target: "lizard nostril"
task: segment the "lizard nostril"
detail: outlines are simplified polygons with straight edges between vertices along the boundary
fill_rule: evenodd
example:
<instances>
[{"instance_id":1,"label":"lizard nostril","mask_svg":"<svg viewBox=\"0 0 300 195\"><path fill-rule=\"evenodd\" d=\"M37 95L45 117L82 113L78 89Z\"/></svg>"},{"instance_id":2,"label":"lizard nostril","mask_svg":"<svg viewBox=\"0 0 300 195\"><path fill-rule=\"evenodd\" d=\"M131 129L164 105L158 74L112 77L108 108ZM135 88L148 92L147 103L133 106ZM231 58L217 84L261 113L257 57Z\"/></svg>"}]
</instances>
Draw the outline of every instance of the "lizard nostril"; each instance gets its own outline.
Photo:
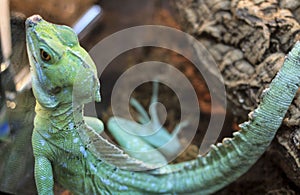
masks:
<instances>
[{"instance_id":1,"label":"lizard nostril","mask_svg":"<svg viewBox=\"0 0 300 195\"><path fill-rule=\"evenodd\" d=\"M29 28L27 27L32 27L36 24L34 23L30 20L26 20L26 27Z\"/></svg>"}]
</instances>

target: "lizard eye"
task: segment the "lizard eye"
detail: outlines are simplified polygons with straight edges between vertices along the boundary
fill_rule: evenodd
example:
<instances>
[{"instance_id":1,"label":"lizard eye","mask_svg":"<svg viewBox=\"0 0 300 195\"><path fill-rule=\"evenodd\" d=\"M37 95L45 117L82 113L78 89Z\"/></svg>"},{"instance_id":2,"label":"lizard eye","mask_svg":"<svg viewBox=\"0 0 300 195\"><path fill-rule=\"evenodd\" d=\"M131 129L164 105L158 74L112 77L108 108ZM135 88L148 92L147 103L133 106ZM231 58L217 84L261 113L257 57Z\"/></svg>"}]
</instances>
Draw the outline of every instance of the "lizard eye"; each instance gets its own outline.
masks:
<instances>
[{"instance_id":1,"label":"lizard eye","mask_svg":"<svg viewBox=\"0 0 300 195\"><path fill-rule=\"evenodd\" d=\"M51 57L45 50L41 49L40 50L40 55L41 59L45 62L47 62L51 60Z\"/></svg>"}]
</instances>

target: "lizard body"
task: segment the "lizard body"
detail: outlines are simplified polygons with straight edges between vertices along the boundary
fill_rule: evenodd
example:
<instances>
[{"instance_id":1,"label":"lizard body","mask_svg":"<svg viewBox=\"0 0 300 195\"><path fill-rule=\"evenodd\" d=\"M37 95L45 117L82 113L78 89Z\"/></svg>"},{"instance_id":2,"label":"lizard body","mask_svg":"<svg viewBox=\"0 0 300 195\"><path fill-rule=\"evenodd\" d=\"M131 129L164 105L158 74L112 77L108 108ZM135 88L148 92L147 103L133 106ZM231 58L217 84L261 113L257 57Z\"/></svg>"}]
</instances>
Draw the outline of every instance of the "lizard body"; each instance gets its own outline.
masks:
<instances>
[{"instance_id":1,"label":"lizard body","mask_svg":"<svg viewBox=\"0 0 300 195\"><path fill-rule=\"evenodd\" d=\"M36 107L36 114L32 139L35 161L35 178L39 194L53 194L54 179L67 189L71 190L75 194L175 194L186 193L209 194L215 192L236 179L250 168L267 148L274 136L299 86L300 78L298 71L300 67L300 43L297 43L287 57L281 70L265 92L260 106L254 111L249 120L241 125L241 130L234 134L233 138L224 139L222 143L212 146L212 150L206 155L191 161L151 170L151 166L126 155L119 149L96 133L102 131L102 126L97 129L95 123L86 123L83 116L83 104L94 100L100 102L99 83L95 65L85 50L81 48L74 32L68 27L48 23L39 16L35 15L26 20L26 31L27 47L32 73L32 87L37 100Z\"/></svg>"}]
</instances>

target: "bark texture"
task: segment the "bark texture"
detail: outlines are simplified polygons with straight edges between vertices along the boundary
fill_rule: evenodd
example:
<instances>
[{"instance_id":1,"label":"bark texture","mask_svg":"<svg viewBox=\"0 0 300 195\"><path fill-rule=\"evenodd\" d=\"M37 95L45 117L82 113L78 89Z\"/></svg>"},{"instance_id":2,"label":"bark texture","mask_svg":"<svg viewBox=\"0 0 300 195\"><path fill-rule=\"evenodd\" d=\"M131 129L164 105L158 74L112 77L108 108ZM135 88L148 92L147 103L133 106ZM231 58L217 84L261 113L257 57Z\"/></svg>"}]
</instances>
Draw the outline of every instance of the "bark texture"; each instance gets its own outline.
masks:
<instances>
[{"instance_id":1,"label":"bark texture","mask_svg":"<svg viewBox=\"0 0 300 195\"><path fill-rule=\"evenodd\" d=\"M289 0L189 0L180 0L175 2L176 8L178 9L183 30L197 37L206 47L217 63L222 74L227 91L227 96L232 110L239 121L245 120L246 113L253 110L258 105L262 91L267 88L270 82L282 65L284 57L300 37L300 2ZM276 164L281 166L286 175L296 186L300 187L300 92L298 92L286 116L273 144L270 146L269 154L273 154L272 159L276 159Z\"/></svg>"}]
</instances>

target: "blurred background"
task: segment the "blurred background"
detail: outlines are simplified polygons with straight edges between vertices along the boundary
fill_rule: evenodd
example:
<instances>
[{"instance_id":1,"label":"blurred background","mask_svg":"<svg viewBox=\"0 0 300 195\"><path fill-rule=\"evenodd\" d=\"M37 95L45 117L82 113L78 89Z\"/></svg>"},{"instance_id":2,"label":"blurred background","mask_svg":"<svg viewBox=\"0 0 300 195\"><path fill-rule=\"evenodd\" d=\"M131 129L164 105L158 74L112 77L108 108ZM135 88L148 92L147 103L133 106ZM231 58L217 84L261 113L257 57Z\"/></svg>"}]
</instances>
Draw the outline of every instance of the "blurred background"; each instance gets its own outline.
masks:
<instances>
[{"instance_id":1,"label":"blurred background","mask_svg":"<svg viewBox=\"0 0 300 195\"><path fill-rule=\"evenodd\" d=\"M145 24L163 25L183 30L182 19L177 10L174 1L154 0L149 1L133 0L111 0L107 1L101 0L51 0L47 1L39 0L10 0L9 2L12 43L12 51L8 66L1 66L0 77L1 81L0 100L0 192L12 194L36 194L36 190L33 177L33 160L31 144L31 136L33 125L35 100L31 91L29 67L25 43L25 28L24 23L26 18L34 14L39 14L46 20L54 23L68 25L76 29L81 45L88 51L100 41L113 33L126 28ZM98 117L105 122L111 116L110 101L111 91L116 80L125 70L138 63L150 60L164 62L172 65L181 71L191 82L196 92L201 112L198 130L191 144L173 163L180 162L192 159L197 155L198 149L207 128L209 120L212 115L226 116L224 128L219 138L231 136L232 131L238 130L237 120L231 113L230 108L224 108L220 106L216 109L211 110L210 94L200 73L189 60L177 53L162 48L144 47L130 50L116 57L109 65L100 77L102 102L96 105ZM297 188L286 179L286 177L278 167L272 163L269 156L263 156L264 161L259 161L250 171L228 187L221 190L215 194L243 194L264 193L269 189L278 189L278 193L296 194ZM158 98L168 111L167 120L164 125L171 131L180 119L180 110L178 99L172 90L168 86L160 85ZM132 95L141 102L144 107L148 108L152 91L152 83L145 83L137 88ZM69 192L55 184L55 194L69 194ZM0 59L3 63L5 59L1 51ZM114 141L112 136L106 137ZM182 142L186 141L182 138ZM280 189L288 189L282 191Z\"/></svg>"}]
</instances>

